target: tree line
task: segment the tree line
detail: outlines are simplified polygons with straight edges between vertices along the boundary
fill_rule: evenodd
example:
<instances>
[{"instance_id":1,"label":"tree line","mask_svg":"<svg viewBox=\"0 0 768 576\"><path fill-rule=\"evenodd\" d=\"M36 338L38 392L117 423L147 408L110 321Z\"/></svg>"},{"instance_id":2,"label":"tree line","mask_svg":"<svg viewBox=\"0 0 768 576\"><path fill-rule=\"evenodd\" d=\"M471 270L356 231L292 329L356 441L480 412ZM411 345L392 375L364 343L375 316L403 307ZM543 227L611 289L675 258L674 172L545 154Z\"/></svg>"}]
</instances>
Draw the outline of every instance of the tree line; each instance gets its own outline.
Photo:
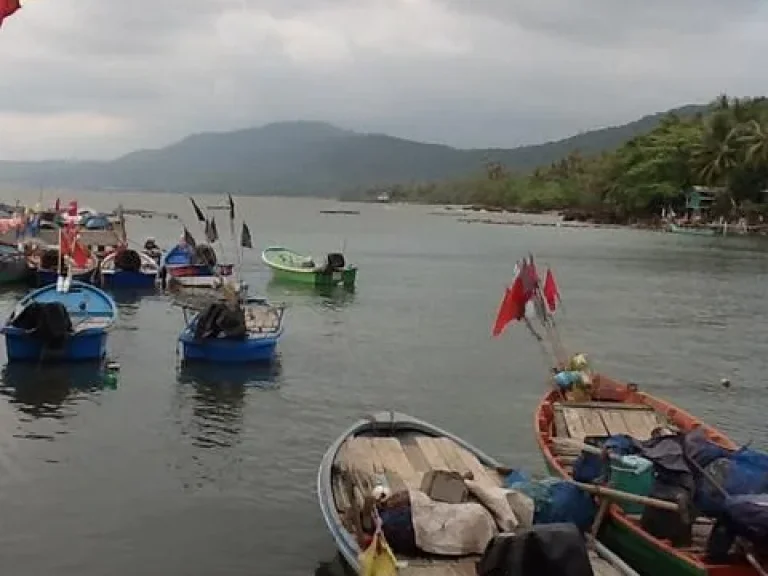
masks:
<instances>
[{"instance_id":1,"label":"tree line","mask_svg":"<svg viewBox=\"0 0 768 576\"><path fill-rule=\"evenodd\" d=\"M768 187L768 98L731 98L723 94L702 112L690 117L669 114L651 131L631 139L613 151L586 158L576 150L558 161L525 174L508 171L500 163L489 160L484 174L458 181L392 187L388 191L393 201L477 205L488 208L528 211L568 210L588 214L590 218L620 222L645 219L659 215L664 206L679 210L684 204L686 191L697 185L710 187L717 192L713 206L713 216L740 217L750 218L767 211L763 194Z\"/></svg>"}]
</instances>

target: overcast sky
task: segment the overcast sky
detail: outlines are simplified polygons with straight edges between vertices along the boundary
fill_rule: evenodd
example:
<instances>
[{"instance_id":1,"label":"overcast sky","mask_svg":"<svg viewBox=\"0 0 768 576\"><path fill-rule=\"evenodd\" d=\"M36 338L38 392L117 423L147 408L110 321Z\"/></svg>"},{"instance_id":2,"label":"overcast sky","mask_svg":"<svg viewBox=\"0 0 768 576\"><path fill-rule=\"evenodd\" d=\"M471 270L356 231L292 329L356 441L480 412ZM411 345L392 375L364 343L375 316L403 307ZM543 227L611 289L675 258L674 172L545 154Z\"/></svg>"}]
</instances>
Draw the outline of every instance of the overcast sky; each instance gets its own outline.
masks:
<instances>
[{"instance_id":1,"label":"overcast sky","mask_svg":"<svg viewBox=\"0 0 768 576\"><path fill-rule=\"evenodd\" d=\"M0 159L109 158L139 147L160 147L193 132L242 128L283 120L323 120L348 128L467 147L509 146L546 141L591 128L630 121L642 115L687 103L706 102L721 92L744 95L768 93L765 57L768 52L768 0L279 0L30 0L0 28Z\"/></svg>"}]
</instances>

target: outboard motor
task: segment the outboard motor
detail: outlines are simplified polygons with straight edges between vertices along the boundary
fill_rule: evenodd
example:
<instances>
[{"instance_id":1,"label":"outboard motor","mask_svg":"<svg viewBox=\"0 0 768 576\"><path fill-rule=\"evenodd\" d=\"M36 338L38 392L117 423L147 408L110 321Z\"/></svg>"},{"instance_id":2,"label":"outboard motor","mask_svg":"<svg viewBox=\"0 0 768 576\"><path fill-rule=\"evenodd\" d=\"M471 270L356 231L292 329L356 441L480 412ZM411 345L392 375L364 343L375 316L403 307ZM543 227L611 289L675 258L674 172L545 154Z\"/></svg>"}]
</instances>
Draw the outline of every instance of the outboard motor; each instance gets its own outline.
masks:
<instances>
[{"instance_id":1,"label":"outboard motor","mask_svg":"<svg viewBox=\"0 0 768 576\"><path fill-rule=\"evenodd\" d=\"M345 268L346 264L343 254L339 253L331 253L326 256L325 272L330 272L342 270Z\"/></svg>"},{"instance_id":2,"label":"outboard motor","mask_svg":"<svg viewBox=\"0 0 768 576\"><path fill-rule=\"evenodd\" d=\"M217 264L217 258L215 252L212 247L206 244L200 244L196 246L195 251L196 264L201 264L213 267Z\"/></svg>"}]
</instances>

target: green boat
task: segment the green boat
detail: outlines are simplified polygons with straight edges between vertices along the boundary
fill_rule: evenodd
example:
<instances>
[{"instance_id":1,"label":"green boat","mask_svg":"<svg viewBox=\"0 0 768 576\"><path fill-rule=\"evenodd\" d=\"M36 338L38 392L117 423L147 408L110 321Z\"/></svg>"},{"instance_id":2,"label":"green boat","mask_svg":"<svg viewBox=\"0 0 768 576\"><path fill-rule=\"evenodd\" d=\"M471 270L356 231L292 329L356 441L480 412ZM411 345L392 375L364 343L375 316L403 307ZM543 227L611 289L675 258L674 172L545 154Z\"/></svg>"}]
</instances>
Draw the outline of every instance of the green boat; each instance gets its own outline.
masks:
<instances>
[{"instance_id":1,"label":"green boat","mask_svg":"<svg viewBox=\"0 0 768 576\"><path fill-rule=\"evenodd\" d=\"M347 264L342 253L328 253L323 264L318 264L309 256L303 255L283 247L268 247L262 253L262 261L273 271L273 275L276 279L318 286L342 286L346 288L354 288L358 268Z\"/></svg>"},{"instance_id":2,"label":"green boat","mask_svg":"<svg viewBox=\"0 0 768 576\"><path fill-rule=\"evenodd\" d=\"M712 236L723 235L723 231L722 227L718 228L707 226L680 226L673 223L669 223L667 229L668 232L678 234L702 236Z\"/></svg>"}]
</instances>

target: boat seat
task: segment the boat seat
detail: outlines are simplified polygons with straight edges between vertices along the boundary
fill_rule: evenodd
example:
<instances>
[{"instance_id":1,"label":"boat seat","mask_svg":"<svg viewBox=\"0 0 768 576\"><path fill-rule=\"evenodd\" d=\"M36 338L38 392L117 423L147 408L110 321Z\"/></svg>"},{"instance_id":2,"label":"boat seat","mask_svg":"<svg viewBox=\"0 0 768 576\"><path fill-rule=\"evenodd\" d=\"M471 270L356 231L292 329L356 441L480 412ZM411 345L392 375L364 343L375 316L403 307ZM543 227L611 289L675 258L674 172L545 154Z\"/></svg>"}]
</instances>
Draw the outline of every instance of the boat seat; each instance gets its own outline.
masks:
<instances>
[{"instance_id":1,"label":"boat seat","mask_svg":"<svg viewBox=\"0 0 768 576\"><path fill-rule=\"evenodd\" d=\"M620 434L625 434L640 440L645 440L650 438L654 430L668 424L663 418L649 407L644 405L633 405L599 402L601 403L555 403L553 407L555 411L555 435L569 437L582 441L587 437L605 437Z\"/></svg>"}]
</instances>

